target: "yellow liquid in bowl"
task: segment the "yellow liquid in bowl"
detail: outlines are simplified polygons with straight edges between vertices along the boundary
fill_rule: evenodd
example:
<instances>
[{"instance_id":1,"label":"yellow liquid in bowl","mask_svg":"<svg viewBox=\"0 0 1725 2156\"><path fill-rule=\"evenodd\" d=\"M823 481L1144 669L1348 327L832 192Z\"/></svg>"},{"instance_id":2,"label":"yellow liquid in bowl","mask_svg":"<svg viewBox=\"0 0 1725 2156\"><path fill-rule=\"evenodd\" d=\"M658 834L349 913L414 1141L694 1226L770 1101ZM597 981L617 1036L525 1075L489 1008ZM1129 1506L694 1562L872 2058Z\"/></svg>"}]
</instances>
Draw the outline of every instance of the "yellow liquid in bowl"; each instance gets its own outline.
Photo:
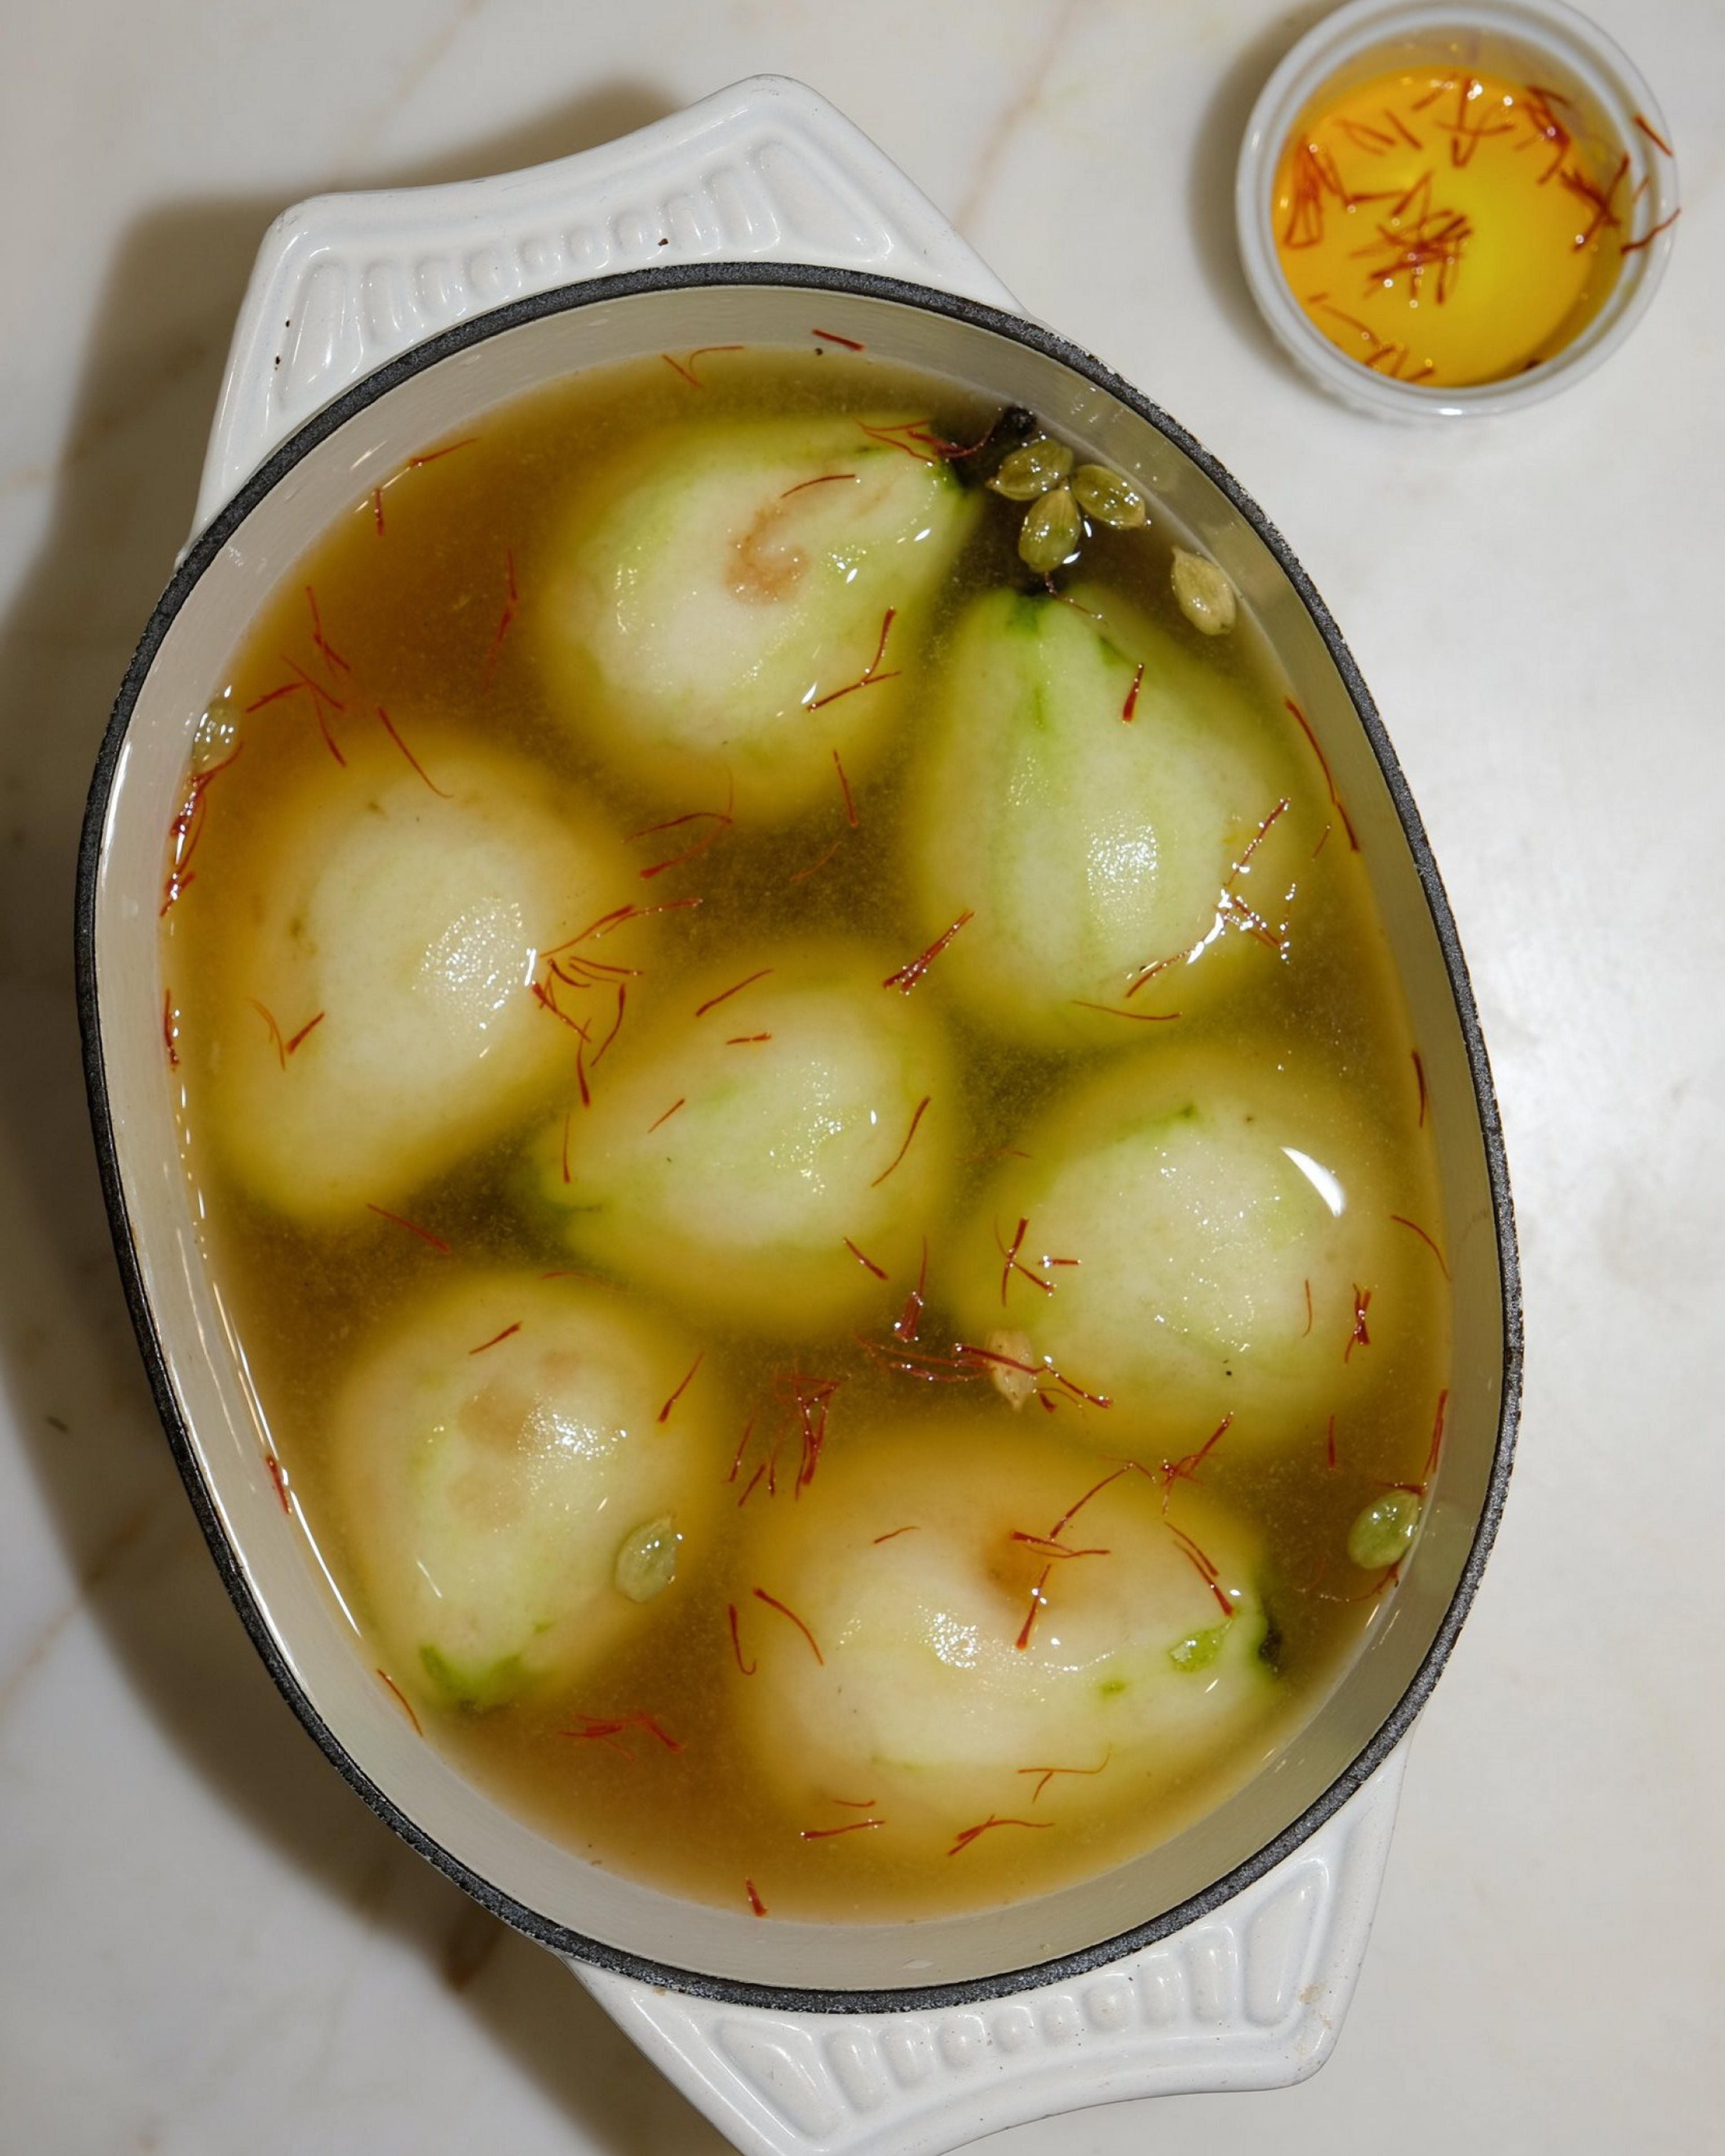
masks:
<instances>
[{"instance_id":1,"label":"yellow liquid in bowl","mask_svg":"<svg viewBox=\"0 0 1725 2156\"><path fill-rule=\"evenodd\" d=\"M1407 382L1450 388L1502 380L1542 363L1578 336L1609 295L1629 247L1633 201L1628 152L1582 145L1574 108L1556 91L1490 74L1430 68L1391 70L1322 98L1284 146L1275 177L1274 229L1280 265L1301 308L1328 340L1360 364Z\"/></svg>"}]
</instances>

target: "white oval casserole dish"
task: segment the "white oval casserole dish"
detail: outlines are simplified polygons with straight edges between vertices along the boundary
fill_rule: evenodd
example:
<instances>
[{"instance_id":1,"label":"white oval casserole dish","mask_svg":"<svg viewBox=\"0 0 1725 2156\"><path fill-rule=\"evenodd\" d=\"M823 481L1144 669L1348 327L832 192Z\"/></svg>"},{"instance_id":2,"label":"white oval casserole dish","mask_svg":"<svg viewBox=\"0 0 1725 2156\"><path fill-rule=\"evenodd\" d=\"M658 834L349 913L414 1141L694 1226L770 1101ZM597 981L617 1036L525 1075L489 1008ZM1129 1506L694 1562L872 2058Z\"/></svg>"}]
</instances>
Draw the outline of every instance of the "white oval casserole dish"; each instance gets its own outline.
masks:
<instances>
[{"instance_id":1,"label":"white oval casserole dish","mask_svg":"<svg viewBox=\"0 0 1725 2156\"><path fill-rule=\"evenodd\" d=\"M604 150L501 180L393 196L331 198L287 213L266 242L234 344L192 543L150 624L121 694L93 785L78 891L80 985L93 1117L122 1273L162 1416L217 1563L266 1665L312 1737L371 1808L487 1907L560 1954L725 2133L745 2149L931 2152L1055 2108L1153 2092L1284 2084L1314 2070L1328 2051L1364 1948L1408 1733L1460 1626L1495 1530L1507 1478L1521 1356L1509 1188L1483 1047L1452 922L1414 810L1370 699L1327 611L1273 526L1195 441L1101 364L1030 321L930 206L848 123L799 85L763 77ZM418 1738L376 1681L270 1476L259 1419L179 1158L156 927L162 850L198 721L251 615L331 520L429 441L570 370L711 344L805 342L814 325L1006 405L1028 406L1098 461L1131 474L1229 574L1297 693L1356 831L1399 971L1430 1090L1455 1286L1456 1350L1446 1440L1420 1543L1358 1661L1300 1734L1213 1814L1160 1848L1102 1876L1014 1907L901 1927L769 1922L671 1897L583 1862L506 1815Z\"/></svg>"}]
</instances>

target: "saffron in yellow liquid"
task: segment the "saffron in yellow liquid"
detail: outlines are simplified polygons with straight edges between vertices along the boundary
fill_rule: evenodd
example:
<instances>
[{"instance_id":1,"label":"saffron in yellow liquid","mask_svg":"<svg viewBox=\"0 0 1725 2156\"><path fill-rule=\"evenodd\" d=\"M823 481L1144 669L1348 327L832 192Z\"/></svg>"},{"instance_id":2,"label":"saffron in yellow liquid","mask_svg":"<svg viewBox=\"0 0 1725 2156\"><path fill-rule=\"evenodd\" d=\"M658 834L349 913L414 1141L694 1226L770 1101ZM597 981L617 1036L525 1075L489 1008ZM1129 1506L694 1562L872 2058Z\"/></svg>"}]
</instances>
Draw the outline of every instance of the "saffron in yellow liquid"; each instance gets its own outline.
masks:
<instances>
[{"instance_id":1,"label":"saffron in yellow liquid","mask_svg":"<svg viewBox=\"0 0 1725 2156\"><path fill-rule=\"evenodd\" d=\"M1281 267L1301 309L1331 342L1360 364L1409 382L1456 388L1502 380L1542 363L1573 340L1599 311L1619 274L1630 214L1628 155L1583 142L1575 108L1556 92L1494 74L1426 69L1385 72L1322 100L1285 145L1275 180L1274 229Z\"/></svg>"}]
</instances>

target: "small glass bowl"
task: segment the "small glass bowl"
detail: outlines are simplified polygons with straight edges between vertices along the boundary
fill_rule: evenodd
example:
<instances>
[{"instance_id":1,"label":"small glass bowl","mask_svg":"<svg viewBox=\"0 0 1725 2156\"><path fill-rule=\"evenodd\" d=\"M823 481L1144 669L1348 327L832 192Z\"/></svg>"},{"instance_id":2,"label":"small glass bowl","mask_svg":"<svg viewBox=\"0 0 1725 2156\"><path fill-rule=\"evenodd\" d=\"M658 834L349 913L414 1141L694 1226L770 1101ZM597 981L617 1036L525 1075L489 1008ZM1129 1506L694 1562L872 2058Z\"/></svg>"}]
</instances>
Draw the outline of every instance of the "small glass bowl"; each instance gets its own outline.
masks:
<instances>
[{"instance_id":1,"label":"small glass bowl","mask_svg":"<svg viewBox=\"0 0 1725 2156\"><path fill-rule=\"evenodd\" d=\"M1255 105L1242 146L1236 180L1236 222L1244 269L1255 301L1276 336L1307 377L1357 409L1380 417L1412 420L1499 415L1543 400L1587 375L1627 337L1650 304L1670 254L1678 200L1676 169L1665 121L1648 86L1619 48L1589 21L1558 0L1474 0L1449 6L1404 0L1353 0L1298 41L1272 74ZM1349 357L1308 318L1291 290L1277 255L1274 224L1274 179L1283 146L1326 91L1404 64L1488 70L1556 89L1626 152L1634 234L1656 235L1626 254L1609 294L1578 334L1548 360L1512 376L1468 386L1440 387L1397 379Z\"/></svg>"}]
</instances>

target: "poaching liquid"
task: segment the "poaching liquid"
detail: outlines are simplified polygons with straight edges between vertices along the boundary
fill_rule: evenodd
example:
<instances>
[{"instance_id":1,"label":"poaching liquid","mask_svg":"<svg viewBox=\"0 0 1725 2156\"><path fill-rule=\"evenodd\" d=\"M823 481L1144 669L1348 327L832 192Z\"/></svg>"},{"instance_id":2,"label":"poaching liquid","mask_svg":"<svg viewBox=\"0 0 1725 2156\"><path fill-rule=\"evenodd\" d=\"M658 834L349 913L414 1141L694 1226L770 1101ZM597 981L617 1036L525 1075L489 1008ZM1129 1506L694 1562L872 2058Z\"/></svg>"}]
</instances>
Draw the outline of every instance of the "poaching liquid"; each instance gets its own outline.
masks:
<instances>
[{"instance_id":1,"label":"poaching liquid","mask_svg":"<svg viewBox=\"0 0 1725 2156\"><path fill-rule=\"evenodd\" d=\"M1171 531L1089 529L1077 563L1041 584L1018 558L1019 511L970 476L952 503L952 561L810 683L784 735L814 775L787 806L782 756L718 747L633 759L627 743L649 701L564 649L568 564L730 429L809 428L818 469L772 495L854 483L865 452L961 475L999 418L940 385L824 347L673 355L575 380L485 418L474 438L432 444L327 533L254 626L202 731L162 886L165 1047L182 1086L184 1146L285 1502L337 1585L366 1659L431 1744L581 1856L667 1888L770 1916L894 1920L1002 1902L1101 1871L1173 1834L1251 1775L1321 1702L1389 1597L1440 1452L1450 1353L1447 1281L1423 1076L1348 820L1297 706L1250 627L1205 636L1173 595ZM285 1165L270 1149L339 1046L334 995L281 1009L278 960L318 907L367 955L408 936L366 872L326 890L321 835L465 802L465 770L516 772L538 830L579 825L603 899L555 930L529 921L506 1023L535 1029L516 1090L470 1128L455 1106L396 1160L393 1085L420 1115L428 1058L377 1053L313 1116ZM597 1505L585 1595L469 1667L418 1635L416 1564L441 1604L459 1558L415 1548L388 1508L426 1505L423 1431L367 1447L421 1378L467 1450L448 1473L459 1532L508 1537L564 1500L496 1496L535 1414L533 1344L568 1313L571 1385L639 1337L624 1450L654 1460L654 1494ZM1194 787L1245 787L1200 937L1029 1002L1050 961L1030 945L1059 877L1012 819L1113 815L1116 786L1047 744L1070 646L1108 755L1161 726ZM785 1047L796 1025L850 1011L896 1048L860 1171L807 1178L849 1205L810 1257L776 1214L747 1228L757 1168L703 1156L751 1055L788 1058L744 1104L758 1121L819 1059ZM1158 1190L1257 1174L1258 1126L1286 1112L1294 1185L1354 1239L1318 1263L1265 1257L1291 1203L1282 1183L1240 1200L1235 1240L1216 1244L1195 1200L1145 1250L1132 1238ZM725 576L765 608L814 547L782 537L777 505L725 541ZM1165 1334L1194 1339L1230 1266L1239 1345L1280 1293L1276 1353L1144 1364ZM1091 880L1172 875L1179 829L1093 844ZM272 896L259 865L283 853L315 906ZM1204 699L1238 736L1234 763L1205 762ZM428 1347L414 1328L446 1306L466 1329ZM559 1457L587 1442L568 1408Z\"/></svg>"}]
</instances>

